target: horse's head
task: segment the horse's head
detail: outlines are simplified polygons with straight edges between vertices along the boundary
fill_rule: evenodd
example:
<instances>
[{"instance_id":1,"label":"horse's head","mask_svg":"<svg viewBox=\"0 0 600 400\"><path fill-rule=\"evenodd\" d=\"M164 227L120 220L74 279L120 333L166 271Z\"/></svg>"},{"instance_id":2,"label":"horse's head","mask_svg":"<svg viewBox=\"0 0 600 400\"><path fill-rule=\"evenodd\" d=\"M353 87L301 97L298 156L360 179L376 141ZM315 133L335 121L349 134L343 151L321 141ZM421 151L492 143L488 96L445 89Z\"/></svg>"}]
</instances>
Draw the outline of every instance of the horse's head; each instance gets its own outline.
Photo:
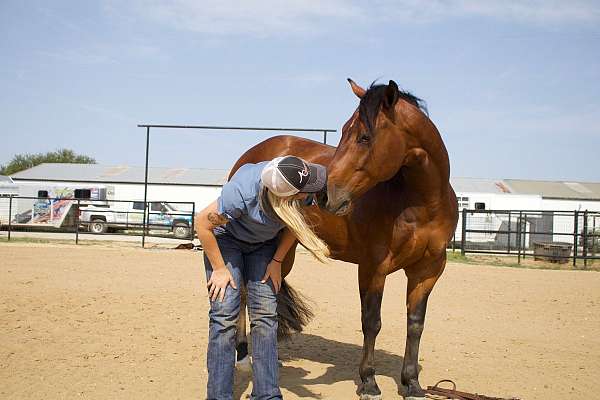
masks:
<instances>
[{"instance_id":1,"label":"horse's head","mask_svg":"<svg viewBox=\"0 0 600 400\"><path fill-rule=\"evenodd\" d=\"M339 215L346 214L350 209L352 201L366 192L380 182L388 180L396 174L402 165L408 151L416 141L409 133L414 122L412 117L415 113L422 114L419 110L421 100L411 94L399 91L397 84L390 80L388 85L373 85L366 91L350 79L349 80L353 93L360 98L359 107L345 124L342 131L342 137L335 154L328 168L327 197L326 209Z\"/></svg>"}]
</instances>

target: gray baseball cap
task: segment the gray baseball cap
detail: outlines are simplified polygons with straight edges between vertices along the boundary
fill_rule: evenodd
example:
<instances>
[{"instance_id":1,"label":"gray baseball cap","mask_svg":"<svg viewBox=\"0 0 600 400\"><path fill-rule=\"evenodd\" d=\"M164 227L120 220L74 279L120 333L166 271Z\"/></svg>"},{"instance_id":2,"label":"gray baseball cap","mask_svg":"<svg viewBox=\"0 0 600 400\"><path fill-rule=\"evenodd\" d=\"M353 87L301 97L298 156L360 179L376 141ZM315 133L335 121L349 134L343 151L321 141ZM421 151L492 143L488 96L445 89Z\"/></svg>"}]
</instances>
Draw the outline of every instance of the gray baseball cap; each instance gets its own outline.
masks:
<instances>
[{"instance_id":1,"label":"gray baseball cap","mask_svg":"<svg viewBox=\"0 0 600 400\"><path fill-rule=\"evenodd\" d=\"M289 155L282 157L278 157L269 162L264 168L261 175L262 183L272 192L279 197L290 196L299 193L315 193L320 191L326 186L327 176L326 168L320 164L310 163L298 157Z\"/></svg>"}]
</instances>

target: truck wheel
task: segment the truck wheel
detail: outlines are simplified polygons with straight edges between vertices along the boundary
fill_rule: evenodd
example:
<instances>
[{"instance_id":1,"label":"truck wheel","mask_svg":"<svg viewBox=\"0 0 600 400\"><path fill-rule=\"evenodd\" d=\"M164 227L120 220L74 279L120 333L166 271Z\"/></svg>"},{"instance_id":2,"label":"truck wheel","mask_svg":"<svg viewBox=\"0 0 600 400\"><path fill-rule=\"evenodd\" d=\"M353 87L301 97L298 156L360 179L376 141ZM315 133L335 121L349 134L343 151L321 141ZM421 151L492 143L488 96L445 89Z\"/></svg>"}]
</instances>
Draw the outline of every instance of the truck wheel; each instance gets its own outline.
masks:
<instances>
[{"instance_id":1,"label":"truck wheel","mask_svg":"<svg viewBox=\"0 0 600 400\"><path fill-rule=\"evenodd\" d=\"M174 236L179 239L188 239L189 237L190 230L188 226L187 225L182 223L179 223L174 225L173 230Z\"/></svg>"},{"instance_id":2,"label":"truck wheel","mask_svg":"<svg viewBox=\"0 0 600 400\"><path fill-rule=\"evenodd\" d=\"M89 226L89 230L91 233L98 234L103 234L107 232L107 226L105 221L98 219L93 219Z\"/></svg>"}]
</instances>

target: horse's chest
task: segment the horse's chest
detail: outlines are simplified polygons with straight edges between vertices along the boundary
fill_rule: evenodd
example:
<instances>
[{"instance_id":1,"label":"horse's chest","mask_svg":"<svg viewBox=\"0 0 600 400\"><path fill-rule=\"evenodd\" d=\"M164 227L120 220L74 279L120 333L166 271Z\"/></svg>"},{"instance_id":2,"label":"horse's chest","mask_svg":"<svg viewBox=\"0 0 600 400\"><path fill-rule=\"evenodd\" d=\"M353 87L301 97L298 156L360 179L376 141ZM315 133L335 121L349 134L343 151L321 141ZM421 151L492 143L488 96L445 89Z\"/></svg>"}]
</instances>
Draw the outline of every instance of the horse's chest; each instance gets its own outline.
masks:
<instances>
[{"instance_id":1,"label":"horse's chest","mask_svg":"<svg viewBox=\"0 0 600 400\"><path fill-rule=\"evenodd\" d=\"M427 231L422 223L415 220L400 220L395 224L392 237L392 247L398 252L406 252L410 250L418 248L426 244L427 235Z\"/></svg>"}]
</instances>

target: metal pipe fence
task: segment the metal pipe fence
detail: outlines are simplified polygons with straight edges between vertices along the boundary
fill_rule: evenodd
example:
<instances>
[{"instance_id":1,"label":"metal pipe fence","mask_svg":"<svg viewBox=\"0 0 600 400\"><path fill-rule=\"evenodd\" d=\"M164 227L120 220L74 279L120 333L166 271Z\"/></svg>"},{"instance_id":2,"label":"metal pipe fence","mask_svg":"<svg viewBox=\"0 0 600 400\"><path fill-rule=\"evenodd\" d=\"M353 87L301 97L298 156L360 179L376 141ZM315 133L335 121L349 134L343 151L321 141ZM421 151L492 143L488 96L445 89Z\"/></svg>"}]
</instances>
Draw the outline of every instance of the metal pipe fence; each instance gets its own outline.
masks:
<instances>
[{"instance_id":1,"label":"metal pipe fence","mask_svg":"<svg viewBox=\"0 0 600 400\"><path fill-rule=\"evenodd\" d=\"M195 202L119 200L97 200L66 198L33 197L9 195L0 197L0 239L11 240L15 233L30 232L63 233L71 234L75 243L79 244L81 237L94 239L102 235L117 235L140 236L143 248L146 236L185 240L194 240L194 224ZM463 209L460 214L456 232L449 246L454 251L459 249L463 255L469 253L517 256L518 262L525 258L530 258L556 262L571 262L576 267L581 265L585 268L588 264L600 259L600 212L587 211L527 210L473 210Z\"/></svg>"},{"instance_id":2,"label":"metal pipe fence","mask_svg":"<svg viewBox=\"0 0 600 400\"><path fill-rule=\"evenodd\" d=\"M0 198L0 240L4 234L9 242L17 232L22 236L32 236L25 234L35 232L73 234L74 242L78 244L82 235L89 239L99 238L100 235L141 236L142 247L145 245L145 236L184 240L193 240L195 236L194 222L195 202L166 201L154 200L150 201L126 200L94 200L78 198L36 197L8 195Z\"/></svg>"},{"instance_id":3,"label":"metal pipe fence","mask_svg":"<svg viewBox=\"0 0 600 400\"><path fill-rule=\"evenodd\" d=\"M469 253L504 255L516 255L519 263L525 258L529 257L534 259L560 263L572 262L574 268L583 263L584 268L590 263L600 259L600 212L590 211L524 210L473 210L463 209L459 217L458 228L450 245L453 250L460 248L462 255Z\"/></svg>"}]
</instances>

